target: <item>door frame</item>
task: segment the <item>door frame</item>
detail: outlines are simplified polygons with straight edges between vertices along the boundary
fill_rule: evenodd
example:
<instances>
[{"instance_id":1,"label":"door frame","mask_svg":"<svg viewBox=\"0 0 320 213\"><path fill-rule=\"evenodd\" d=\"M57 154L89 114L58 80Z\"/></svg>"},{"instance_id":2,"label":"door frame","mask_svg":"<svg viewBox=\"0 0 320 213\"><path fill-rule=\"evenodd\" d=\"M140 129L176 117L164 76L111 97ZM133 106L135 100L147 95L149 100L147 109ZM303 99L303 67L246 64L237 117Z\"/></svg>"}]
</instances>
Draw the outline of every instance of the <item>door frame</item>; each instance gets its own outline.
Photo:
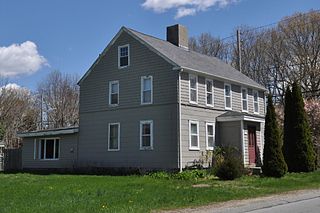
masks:
<instances>
[{"instance_id":1,"label":"door frame","mask_svg":"<svg viewBox=\"0 0 320 213\"><path fill-rule=\"evenodd\" d=\"M249 165L256 164L257 162L257 139L256 128L257 130L256 126L247 125L249 126L247 126L248 132L248 155ZM255 159L252 159L250 158L251 154L250 156L250 144L252 144L253 142L254 150L254 156L251 157ZM251 140L252 138L250 137L251 135L252 133L254 137L252 143Z\"/></svg>"}]
</instances>

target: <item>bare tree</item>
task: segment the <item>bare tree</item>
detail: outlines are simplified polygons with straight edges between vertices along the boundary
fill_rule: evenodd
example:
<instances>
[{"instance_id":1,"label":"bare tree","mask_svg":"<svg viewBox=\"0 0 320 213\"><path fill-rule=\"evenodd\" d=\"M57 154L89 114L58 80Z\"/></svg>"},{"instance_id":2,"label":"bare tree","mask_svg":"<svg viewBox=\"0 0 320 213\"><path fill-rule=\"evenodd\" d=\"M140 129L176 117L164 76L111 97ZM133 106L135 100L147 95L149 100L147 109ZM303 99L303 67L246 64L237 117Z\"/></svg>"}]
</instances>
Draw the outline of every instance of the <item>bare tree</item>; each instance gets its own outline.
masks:
<instances>
[{"instance_id":1,"label":"bare tree","mask_svg":"<svg viewBox=\"0 0 320 213\"><path fill-rule=\"evenodd\" d=\"M39 84L38 89L37 95L38 105L40 108L40 128L55 128L78 125L79 121L79 88L77 84L78 78L75 76L64 74L58 71L52 71L43 82Z\"/></svg>"},{"instance_id":2,"label":"bare tree","mask_svg":"<svg viewBox=\"0 0 320 213\"><path fill-rule=\"evenodd\" d=\"M213 37L210 33L203 33L198 37L191 37L189 40L189 48L194 51L210 56L216 57L226 62L228 62L229 57L228 59L229 53L228 44L224 43L220 38Z\"/></svg>"}]
</instances>

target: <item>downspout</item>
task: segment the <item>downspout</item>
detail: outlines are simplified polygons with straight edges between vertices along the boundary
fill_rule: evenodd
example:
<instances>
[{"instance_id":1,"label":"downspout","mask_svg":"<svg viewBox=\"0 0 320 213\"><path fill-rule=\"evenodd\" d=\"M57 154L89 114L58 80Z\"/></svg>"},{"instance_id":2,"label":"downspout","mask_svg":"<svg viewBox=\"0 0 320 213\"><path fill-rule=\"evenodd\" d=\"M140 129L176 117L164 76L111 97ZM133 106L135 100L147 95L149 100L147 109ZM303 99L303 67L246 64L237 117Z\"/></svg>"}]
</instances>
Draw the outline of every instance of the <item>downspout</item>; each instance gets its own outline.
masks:
<instances>
[{"instance_id":1,"label":"downspout","mask_svg":"<svg viewBox=\"0 0 320 213\"><path fill-rule=\"evenodd\" d=\"M178 109L179 107L178 112L179 110L178 115L178 124L179 132L178 136L179 150L179 171L182 172L182 150L181 133L181 73L183 70L184 69L180 69L179 74L178 91L179 89L178 94Z\"/></svg>"}]
</instances>

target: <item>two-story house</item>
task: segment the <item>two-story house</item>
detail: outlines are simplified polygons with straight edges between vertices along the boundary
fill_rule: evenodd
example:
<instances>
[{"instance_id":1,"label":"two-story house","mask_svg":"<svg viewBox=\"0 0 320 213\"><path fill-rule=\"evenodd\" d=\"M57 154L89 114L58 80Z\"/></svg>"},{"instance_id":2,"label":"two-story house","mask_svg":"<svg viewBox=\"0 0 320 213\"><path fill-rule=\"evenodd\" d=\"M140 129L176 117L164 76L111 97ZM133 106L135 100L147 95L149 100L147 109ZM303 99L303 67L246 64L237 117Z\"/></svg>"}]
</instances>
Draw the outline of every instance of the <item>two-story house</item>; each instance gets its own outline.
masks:
<instances>
[{"instance_id":1,"label":"two-story house","mask_svg":"<svg viewBox=\"0 0 320 213\"><path fill-rule=\"evenodd\" d=\"M55 168L82 168L93 167L116 168L181 169L191 165L203 157L207 150L213 150L217 145L237 147L243 154L243 162L245 166L255 166L260 160L263 152L265 103L265 88L229 65L216 58L200 54L188 49L188 40L187 29L179 24L167 28L167 40L160 39L126 28L122 27L79 82L80 88L80 123L79 127L37 131L17 134L23 138L22 160L24 169Z\"/></svg>"}]
</instances>

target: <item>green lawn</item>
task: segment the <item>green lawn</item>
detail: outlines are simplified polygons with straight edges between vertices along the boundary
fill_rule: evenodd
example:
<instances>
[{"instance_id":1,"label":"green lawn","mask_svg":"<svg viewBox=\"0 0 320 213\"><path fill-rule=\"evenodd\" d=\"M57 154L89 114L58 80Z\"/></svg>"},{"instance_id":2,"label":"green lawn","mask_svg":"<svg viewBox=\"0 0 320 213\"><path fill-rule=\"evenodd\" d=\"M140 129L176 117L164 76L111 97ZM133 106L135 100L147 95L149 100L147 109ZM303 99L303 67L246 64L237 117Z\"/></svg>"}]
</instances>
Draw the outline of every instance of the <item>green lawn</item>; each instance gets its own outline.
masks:
<instances>
[{"instance_id":1,"label":"green lawn","mask_svg":"<svg viewBox=\"0 0 320 213\"><path fill-rule=\"evenodd\" d=\"M157 179L146 176L100 176L78 175L43 175L21 174L0 174L0 212L148 212L154 209L168 209L202 205L216 202L254 197L293 190L313 188L320 188L320 171L312 173L289 174L280 179L268 178L262 178L254 176L241 178L234 181L220 181L216 179L206 179L189 181L172 179ZM205 183L210 185L210 187L204 188L195 188L191 185Z\"/></svg>"}]
</instances>

